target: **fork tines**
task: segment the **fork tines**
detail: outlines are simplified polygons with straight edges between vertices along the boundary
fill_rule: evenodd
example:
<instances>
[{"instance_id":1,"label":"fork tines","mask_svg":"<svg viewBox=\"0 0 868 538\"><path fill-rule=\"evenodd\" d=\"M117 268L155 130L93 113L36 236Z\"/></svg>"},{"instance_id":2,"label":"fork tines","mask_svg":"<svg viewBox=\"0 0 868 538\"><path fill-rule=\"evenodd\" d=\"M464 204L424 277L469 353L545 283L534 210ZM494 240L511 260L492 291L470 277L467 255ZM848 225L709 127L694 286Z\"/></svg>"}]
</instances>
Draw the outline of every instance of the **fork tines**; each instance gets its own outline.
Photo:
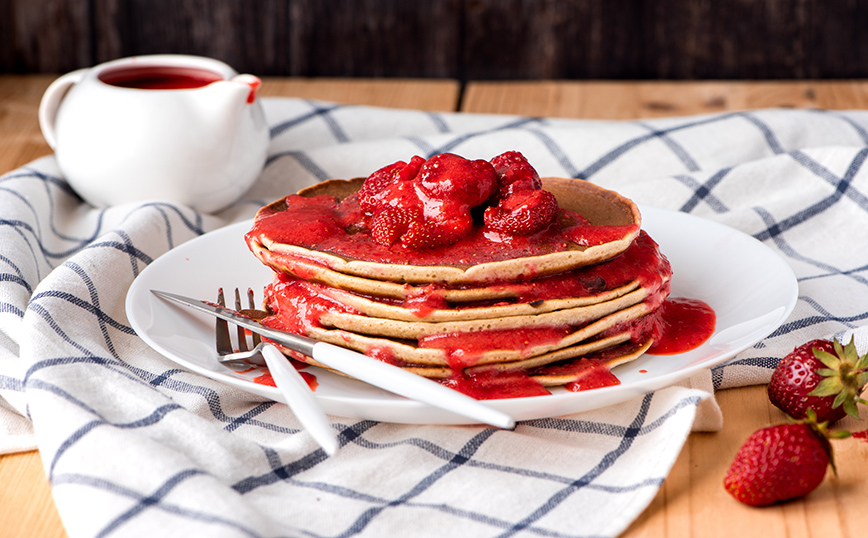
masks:
<instances>
[{"instance_id":1,"label":"fork tines","mask_svg":"<svg viewBox=\"0 0 868 538\"><path fill-rule=\"evenodd\" d=\"M215 323L216 341L217 350L224 350L230 352L235 351L231 343L230 333L227 321L218 318ZM247 351L260 344L261 340L260 336L256 333L252 333L253 343L251 347L248 343L245 329L236 325L237 333L238 351ZM235 288L235 303L234 308L236 312L240 312L244 309L241 302L241 295L238 288ZM253 289L247 289L248 309L255 309L255 299ZM226 306L223 288L218 289L217 304L224 307Z\"/></svg>"}]
</instances>

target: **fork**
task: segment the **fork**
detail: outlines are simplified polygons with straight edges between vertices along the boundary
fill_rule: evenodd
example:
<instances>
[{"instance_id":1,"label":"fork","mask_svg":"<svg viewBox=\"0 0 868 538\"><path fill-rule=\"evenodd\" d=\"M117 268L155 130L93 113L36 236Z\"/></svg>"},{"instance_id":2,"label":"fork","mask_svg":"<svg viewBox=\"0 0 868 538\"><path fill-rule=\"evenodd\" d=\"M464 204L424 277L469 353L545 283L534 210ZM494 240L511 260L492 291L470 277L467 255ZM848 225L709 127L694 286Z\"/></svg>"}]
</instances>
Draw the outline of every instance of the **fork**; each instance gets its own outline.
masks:
<instances>
[{"instance_id":1,"label":"fork","mask_svg":"<svg viewBox=\"0 0 868 538\"><path fill-rule=\"evenodd\" d=\"M226 320L216 318L215 331L216 335L215 344L219 357L219 362L224 363L238 360L263 365L265 361L260 351L268 344L262 343L259 333L252 333L252 349L248 344L245 328L236 325L238 350L236 351L232 344L229 326ZM235 311L257 321L266 316L266 312L255 309L254 293L252 289L247 290L248 309L242 308L240 291L236 287L235 292ZM224 292L221 287L218 291L217 304L222 307L226 307Z\"/></svg>"},{"instance_id":2,"label":"fork","mask_svg":"<svg viewBox=\"0 0 868 538\"><path fill-rule=\"evenodd\" d=\"M366 383L411 400L434 407L503 429L512 429L515 425L515 419L507 413L437 382L383 361L365 355L357 351L300 335L271 328L236 311L207 302L173 293L152 289L151 293L167 301L185 306L245 328L289 349L306 355L329 368Z\"/></svg>"},{"instance_id":3,"label":"fork","mask_svg":"<svg viewBox=\"0 0 868 538\"><path fill-rule=\"evenodd\" d=\"M230 330L226 321L218 318L215 325L215 344L220 362L239 360L266 365L285 401L305 428L329 456L337 451L339 445L336 435L323 411L315 399L307 383L279 350L273 345L263 342L258 334L252 333L253 346L248 344L246 330L236 325L238 352L233 349ZM235 288L235 310L254 319L261 319L266 313L254 308L254 292L249 289L247 293L249 309L242 309L239 290ZM222 288L218 291L217 303L225 308L225 298Z\"/></svg>"}]
</instances>

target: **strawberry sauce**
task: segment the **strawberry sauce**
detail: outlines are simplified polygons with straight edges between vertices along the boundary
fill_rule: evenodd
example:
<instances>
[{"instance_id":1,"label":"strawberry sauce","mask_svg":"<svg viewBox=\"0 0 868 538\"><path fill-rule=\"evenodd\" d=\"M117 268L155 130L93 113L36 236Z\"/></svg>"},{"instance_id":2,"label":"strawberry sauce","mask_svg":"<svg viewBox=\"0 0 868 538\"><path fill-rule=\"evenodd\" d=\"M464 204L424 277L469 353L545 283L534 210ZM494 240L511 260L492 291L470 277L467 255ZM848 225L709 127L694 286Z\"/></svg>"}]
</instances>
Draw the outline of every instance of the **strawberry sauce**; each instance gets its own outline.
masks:
<instances>
[{"instance_id":1,"label":"strawberry sauce","mask_svg":"<svg viewBox=\"0 0 868 538\"><path fill-rule=\"evenodd\" d=\"M125 88L151 90L170 90L199 88L224 79L217 73L203 69L184 67L160 66L138 66L136 67L121 67L105 71L99 75L99 79L103 82L110 85Z\"/></svg>"},{"instance_id":2,"label":"strawberry sauce","mask_svg":"<svg viewBox=\"0 0 868 538\"><path fill-rule=\"evenodd\" d=\"M255 383L273 387L276 387L276 383L270 373L266 373L252 379ZM308 385L312 391L315 391L319 384L315 375L302 371L299 373Z\"/></svg>"},{"instance_id":3,"label":"strawberry sauce","mask_svg":"<svg viewBox=\"0 0 868 538\"><path fill-rule=\"evenodd\" d=\"M595 224L576 212L560 207L554 195L542 188L544 182L521 154L509 151L489 161L472 161L450 154L397 162L372 173L357 192L341 200L328 196L290 196L261 210L245 239L248 245L278 243L360 260L396 265L467 266L530 257L606 244L636 235L628 249L606 261L546 276L528 260L523 276L507 281L486 282L481 289L435 282L403 288L404 298L370 297L314 282L324 262L264 248L263 261L295 275L278 272L265 290L267 307L273 314L261 322L277 329L308 336L324 328L327 313L344 313L364 318L371 301L406 309L422 323L434 312L521 304L524 312L554 300L620 295L641 289L644 303L628 314L649 313L601 332L598 337L629 333L630 341L604 350L529 370L508 370L476 364L484 353L495 350L518 351L520 356L530 356L542 347L555 345L583 326L578 320L558 321L566 325L442 333L401 340L377 336L365 354L397 366L413 366L394 356L398 345L440 350L452 374L442 383L480 400L550 395L549 391L536 377L575 392L620 384L609 367L617 358L638 354L652 342L649 353L664 355L680 353L699 347L714 333L715 311L699 300L669 297L672 269L655 241L636 224L607 225L626 221L595 216ZM454 302L470 295L498 298L469 302ZM334 331L349 340L353 333ZM564 303L547 303L562 309Z\"/></svg>"},{"instance_id":4,"label":"strawberry sauce","mask_svg":"<svg viewBox=\"0 0 868 538\"><path fill-rule=\"evenodd\" d=\"M620 381L611 371L609 366L604 362L593 362L589 359L583 359L579 362L587 361L582 366L581 370L577 372L575 381L570 382L565 385L566 389L573 392L577 392L610 386L620 385Z\"/></svg>"},{"instance_id":5,"label":"strawberry sauce","mask_svg":"<svg viewBox=\"0 0 868 538\"><path fill-rule=\"evenodd\" d=\"M647 353L657 355L668 355L682 353L696 348L703 344L714 332L716 321L716 315L710 306L699 300L683 298L668 298L662 305L656 320L659 326L654 329L657 335L655 342Z\"/></svg>"},{"instance_id":6,"label":"strawberry sauce","mask_svg":"<svg viewBox=\"0 0 868 538\"><path fill-rule=\"evenodd\" d=\"M374 241L363 212L359 208L357 195L352 196L339 203L329 196L306 197L291 195L286 197L286 210L276 211L265 208L260 211L252 228L246 235L248 243L268 240L339 255L354 259L369 260L385 263L413 265L470 265L566 251L575 248L577 241L586 246L601 244L621 237L638 229L638 225L619 227L576 226L561 228L557 219L554 223L531 235L513 235L489 230L481 226L471 226L460 240L448 245L424 249L405 248L400 242L389 246ZM581 233L585 239L576 236Z\"/></svg>"},{"instance_id":7,"label":"strawberry sauce","mask_svg":"<svg viewBox=\"0 0 868 538\"><path fill-rule=\"evenodd\" d=\"M522 371L514 370L503 371L491 368L470 374L461 370L453 371L452 377L442 382L447 386L479 400L501 399L550 395L549 390Z\"/></svg>"}]
</instances>

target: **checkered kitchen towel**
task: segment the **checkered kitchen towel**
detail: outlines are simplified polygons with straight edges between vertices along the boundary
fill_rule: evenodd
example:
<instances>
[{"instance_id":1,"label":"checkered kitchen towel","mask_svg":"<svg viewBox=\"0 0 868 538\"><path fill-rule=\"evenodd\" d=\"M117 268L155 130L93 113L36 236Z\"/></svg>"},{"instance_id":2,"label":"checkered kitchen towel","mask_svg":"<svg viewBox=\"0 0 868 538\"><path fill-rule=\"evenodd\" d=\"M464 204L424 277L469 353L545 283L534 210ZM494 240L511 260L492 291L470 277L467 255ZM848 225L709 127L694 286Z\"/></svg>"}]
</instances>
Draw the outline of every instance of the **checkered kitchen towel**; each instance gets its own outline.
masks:
<instances>
[{"instance_id":1,"label":"checkered kitchen towel","mask_svg":"<svg viewBox=\"0 0 868 538\"><path fill-rule=\"evenodd\" d=\"M861 331L868 301L868 169L868 113L770 110L646 121L610 122L398 111L288 99L264 100L272 131L271 157L261 179L241 202L214 216L166 203L142 203L96 210L81 203L60 175L51 156L0 177L0 425L4 452L39 447L65 527L72 537L136 536L287 537L480 536L562 537L619 535L651 501L691 430L721 427L710 392L714 389L766 382L777 359L804 340ZM799 277L800 299L788 322L763 342L691 382L595 412L522 423L513 432L473 426L407 426L332 417L343 448L327 459L285 407L185 371L147 347L131 330L124 311L125 292L142 269L172 247L231 222L251 217L261 205L324 178L360 176L390 162L449 151L475 158L488 158L507 150L521 150L543 175L586 178L648 205L683 211L732 226L765 242L790 264Z\"/></svg>"}]
</instances>

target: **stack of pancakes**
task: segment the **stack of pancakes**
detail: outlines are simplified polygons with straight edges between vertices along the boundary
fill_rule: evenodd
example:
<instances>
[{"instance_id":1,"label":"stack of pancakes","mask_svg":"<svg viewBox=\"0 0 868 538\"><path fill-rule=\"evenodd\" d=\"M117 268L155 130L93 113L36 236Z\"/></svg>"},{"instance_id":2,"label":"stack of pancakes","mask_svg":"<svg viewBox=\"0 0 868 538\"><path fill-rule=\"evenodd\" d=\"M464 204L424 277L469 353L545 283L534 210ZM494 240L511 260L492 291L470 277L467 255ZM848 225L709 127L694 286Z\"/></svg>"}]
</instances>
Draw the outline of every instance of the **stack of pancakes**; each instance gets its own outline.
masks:
<instances>
[{"instance_id":1,"label":"stack of pancakes","mask_svg":"<svg viewBox=\"0 0 868 538\"><path fill-rule=\"evenodd\" d=\"M440 380L495 371L521 372L547 387L576 382L594 366L611 367L634 359L647 351L654 340L646 322L668 295L671 268L653 240L640 229L641 217L635 204L621 196L581 180L544 178L542 187L555 195L561 208L578 212L594 225L624 231L619 236L592 246L573 244L559 251L470 264L392 263L369 259L358 259L274 238L265 233L249 233L246 239L253 253L276 272L274 280L266 289L266 306L272 314L264 323L370 355L418 374ZM356 194L364 180L329 180L298 193L306 197L325 195L339 201ZM284 199L262 209L257 218L287 210ZM310 358L291 354L295 358L323 367Z\"/></svg>"}]
</instances>

